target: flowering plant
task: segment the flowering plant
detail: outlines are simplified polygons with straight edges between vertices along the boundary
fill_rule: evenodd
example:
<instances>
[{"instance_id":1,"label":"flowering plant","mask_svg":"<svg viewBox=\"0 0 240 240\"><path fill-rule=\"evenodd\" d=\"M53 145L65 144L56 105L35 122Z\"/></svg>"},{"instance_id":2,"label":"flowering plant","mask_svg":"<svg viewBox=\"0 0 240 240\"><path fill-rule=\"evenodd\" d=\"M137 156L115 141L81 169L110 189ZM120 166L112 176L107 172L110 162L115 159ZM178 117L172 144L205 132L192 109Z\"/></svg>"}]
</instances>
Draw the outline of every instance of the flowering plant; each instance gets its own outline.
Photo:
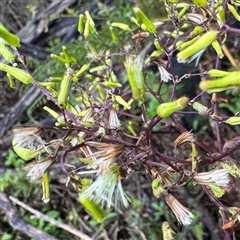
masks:
<instances>
[{"instance_id":1,"label":"flowering plant","mask_svg":"<svg viewBox=\"0 0 240 240\"><path fill-rule=\"evenodd\" d=\"M192 210L195 205L185 201L189 208L182 204L175 193L180 188L187 188L188 184L201 188L212 202L222 211L221 217L224 224L228 222L231 208L223 204L219 199L229 192L239 177L239 165L234 158L230 165L225 159L240 146L239 141L234 141L226 151L222 147L220 128L224 124L229 127L240 123L238 116L226 116L218 113L219 104L225 100L216 93L239 87L240 83L239 69L222 71L220 62L224 54L231 60L224 44L229 33L240 34L239 29L231 28L225 21L225 14L231 14L238 19L237 1L224 1L224 6L211 1L193 1L193 3L178 3L178 1L163 1L168 17L163 23L151 19L138 7L133 8L131 23L112 22L110 28L111 43L100 50L93 44L100 36L89 11L79 16L78 30L87 50L85 57L87 62L78 62L74 55L64 45L59 55L51 54L52 58L61 63L64 73L62 77L53 76L46 82L39 81L32 76L23 57L12 42L19 39L6 31L0 36L4 45L9 44L23 65L23 69L16 68L13 57L4 58L13 66L1 63L0 69L7 73L10 86L14 86L15 78L26 84L32 84L41 90L44 95L58 106L58 111L47 106L43 107L55 120L54 128L65 133L60 137L46 142L40 136L44 128L32 126L13 129L13 149L24 161L35 159L25 166L26 175L30 181L42 180L44 202L52 201L44 189L49 189L49 178L48 174L56 163L60 163L61 168L66 177L67 186L73 186L78 195L79 200L98 222L104 221L107 209L122 207L128 208L134 198L124 184L136 174L143 172L151 179L153 194L157 199L163 197L181 225L191 225L198 218ZM208 119L217 140L215 146L209 146L206 139L201 139L195 126L183 124L186 118L191 121L192 116ZM195 66L208 55L215 56L214 67L202 66L194 73L188 69L183 75L175 72L174 55L178 64L195 62ZM178 86L187 87L186 79L197 76L203 78L219 77L217 80L203 80L192 98L192 92L187 95L178 90ZM144 55L139 46L146 40L153 44ZM129 41L118 51L111 46L119 44L121 37ZM171 23L176 27L173 32L166 31L162 26ZM153 81L149 77L155 65L157 72ZM115 62L120 58L121 71L116 71ZM224 229L225 239L230 239L230 230ZM167 151L161 151L161 145L167 145ZM236 68L237 64L235 58L232 65ZM238 222L236 214L231 214ZM205 96L208 100L202 104ZM72 88L78 89L73 94Z\"/></svg>"}]
</instances>

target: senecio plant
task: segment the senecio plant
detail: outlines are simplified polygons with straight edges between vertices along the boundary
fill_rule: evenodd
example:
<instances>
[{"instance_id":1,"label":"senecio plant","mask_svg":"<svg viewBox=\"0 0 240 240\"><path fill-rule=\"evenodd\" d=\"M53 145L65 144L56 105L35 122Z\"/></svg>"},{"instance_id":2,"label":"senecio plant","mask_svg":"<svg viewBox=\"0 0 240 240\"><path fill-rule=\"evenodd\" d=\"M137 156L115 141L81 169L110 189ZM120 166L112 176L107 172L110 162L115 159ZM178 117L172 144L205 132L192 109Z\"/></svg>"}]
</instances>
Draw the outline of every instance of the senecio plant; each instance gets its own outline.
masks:
<instances>
[{"instance_id":1,"label":"senecio plant","mask_svg":"<svg viewBox=\"0 0 240 240\"><path fill-rule=\"evenodd\" d=\"M23 159L30 162L24 168L30 181L38 180L42 181L43 200L46 204L50 200L49 173L51 166L60 161L62 169L66 176L66 184L74 187L78 194L79 200L98 222L103 221L107 209L118 205L127 208L132 198L124 189L123 184L125 178L132 174L136 174L140 168L144 168L147 174L152 180L152 190L154 197L164 199L175 215L180 225L188 225L193 224L194 212L182 204L175 195L173 190L188 184L199 185L210 199L219 209L222 219L225 239L230 239L230 231L240 220L240 209L234 206L227 207L219 200L225 193L230 191L234 183L240 176L240 171L238 161L228 156L240 146L239 141L231 141L230 147L221 148L220 136L216 136L218 142L216 151L196 137L195 133L182 125L180 114L188 115L193 114L208 117L215 125L218 135L220 125L240 125L240 118L237 112L235 116L220 116L217 111L219 102L228 100L217 97L219 92L240 87L240 71L236 69L237 64L225 45L229 33L240 34L240 30L232 28L225 21L231 16L239 21L240 17L237 11L240 2L232 0L219 1L195 0L189 3L173 0L165 1L164 6L169 17L164 20L152 19L137 7L133 8L132 17L124 23L116 22L109 23L109 34L113 41L100 50L96 49L91 41L102 41L89 12L80 15L78 29L81 38L85 43L87 51L86 57L87 63L78 62L64 45L59 55L51 55L55 60L61 62L65 72L62 77L51 76L46 82L40 82L31 75L24 57L17 51L20 44L18 37L12 34L2 25L0 33L1 54L9 64L0 63L0 69L6 73L11 87L15 87L15 81L19 80L24 84L32 84L41 89L44 94L59 107L58 113L45 105L44 109L56 119L55 127L65 133L61 139L53 139L47 143L40 137L44 129L39 126L18 127L13 130L13 149ZM174 74L174 66L171 61L173 55L177 55L177 62L186 64L195 61L197 66L200 60L210 49L215 60L215 69L202 69L196 74L202 77L199 87L201 91L193 100L185 96L176 97L177 85L184 84L184 79L192 76L189 72L180 77ZM170 156L160 151L154 143L153 135L165 133L166 138L173 133L163 130L168 126L173 126L178 134L172 144L174 153ZM156 78L157 90L150 86L148 79L148 67L153 65L157 67L160 76ZM188 159L179 159L176 148L179 152L184 145L190 146L191 153ZM229 71L219 69L221 60L226 54L233 67ZM155 49L144 55L141 48L143 41L150 41ZM159 102L151 116L147 112L150 103L150 96ZM117 46L127 37L131 38L118 52L112 51L110 46ZM199 101L202 94L212 96L211 104L205 105ZM163 100L162 88L171 87L172 91L167 100ZM120 60L125 78L116 72L114 66ZM169 32L163 27L166 23L174 25L174 31ZM20 61L23 67L18 67L15 61L15 57ZM74 85L77 90L77 96L70 91ZM182 112L186 106L191 106L193 110ZM71 163L73 153L79 161ZM163 40L161 36L162 31L167 39ZM202 156L197 152L201 149Z\"/></svg>"}]
</instances>

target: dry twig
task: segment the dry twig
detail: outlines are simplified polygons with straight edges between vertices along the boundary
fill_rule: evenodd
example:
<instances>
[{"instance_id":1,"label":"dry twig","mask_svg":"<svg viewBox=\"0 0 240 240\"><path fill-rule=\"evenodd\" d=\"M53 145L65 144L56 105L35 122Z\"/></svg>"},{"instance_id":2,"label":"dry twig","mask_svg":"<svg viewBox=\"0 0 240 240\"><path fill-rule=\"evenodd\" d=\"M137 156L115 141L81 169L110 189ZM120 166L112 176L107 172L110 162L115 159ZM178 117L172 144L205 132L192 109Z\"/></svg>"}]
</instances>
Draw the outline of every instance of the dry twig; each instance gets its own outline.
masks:
<instances>
[{"instance_id":1,"label":"dry twig","mask_svg":"<svg viewBox=\"0 0 240 240\"><path fill-rule=\"evenodd\" d=\"M66 224L60 222L46 215L45 215L38 211L34 209L22 202L16 198L12 196L9 196L10 200L11 200L17 204L35 215L36 218L43 219L43 220L53 224L60 228L61 228L73 234L81 239L86 240L91 240L93 239L89 237L85 234L80 231L77 230L73 228Z\"/></svg>"},{"instance_id":2,"label":"dry twig","mask_svg":"<svg viewBox=\"0 0 240 240\"><path fill-rule=\"evenodd\" d=\"M0 210L1 208L4 212L7 218L8 223L15 229L19 230L20 231L28 236L38 240L56 240L58 239L40 230L25 222L20 216L16 207L12 205L8 197L4 192L0 191Z\"/></svg>"}]
</instances>

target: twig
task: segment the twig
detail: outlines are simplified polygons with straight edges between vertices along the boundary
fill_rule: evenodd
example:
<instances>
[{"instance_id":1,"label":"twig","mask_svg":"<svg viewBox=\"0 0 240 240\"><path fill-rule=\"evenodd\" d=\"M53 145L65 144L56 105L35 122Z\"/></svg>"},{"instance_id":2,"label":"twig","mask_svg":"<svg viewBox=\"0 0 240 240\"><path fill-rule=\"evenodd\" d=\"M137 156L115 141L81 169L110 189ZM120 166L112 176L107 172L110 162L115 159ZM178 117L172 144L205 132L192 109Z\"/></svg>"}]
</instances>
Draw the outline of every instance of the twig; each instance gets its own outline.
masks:
<instances>
[{"instance_id":1,"label":"twig","mask_svg":"<svg viewBox=\"0 0 240 240\"><path fill-rule=\"evenodd\" d=\"M4 212L7 218L8 223L15 229L16 229L30 237L39 240L56 240L58 239L40 230L25 222L21 217L18 212L17 208L11 204L10 199L9 201L8 195L1 191L0 192L0 210L1 208Z\"/></svg>"},{"instance_id":2,"label":"twig","mask_svg":"<svg viewBox=\"0 0 240 240\"><path fill-rule=\"evenodd\" d=\"M89 237L85 234L80 231L73 228L66 224L60 222L46 215L45 215L38 211L34 209L12 196L9 196L10 199L17 204L35 215L35 217L40 219L40 218L52 224L56 225L56 226L65 230L77 236L81 239L86 240L93 240L93 239Z\"/></svg>"}]
</instances>

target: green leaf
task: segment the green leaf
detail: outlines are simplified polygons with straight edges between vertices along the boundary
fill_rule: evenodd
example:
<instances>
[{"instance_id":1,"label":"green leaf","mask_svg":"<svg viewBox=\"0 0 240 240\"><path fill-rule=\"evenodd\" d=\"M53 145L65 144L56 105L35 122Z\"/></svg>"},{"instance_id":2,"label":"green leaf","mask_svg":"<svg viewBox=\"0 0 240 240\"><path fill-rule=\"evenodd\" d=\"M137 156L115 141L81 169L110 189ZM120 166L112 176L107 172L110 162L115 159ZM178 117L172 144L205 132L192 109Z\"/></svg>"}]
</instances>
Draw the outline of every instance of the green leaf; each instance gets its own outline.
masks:
<instances>
[{"instance_id":1,"label":"green leaf","mask_svg":"<svg viewBox=\"0 0 240 240\"><path fill-rule=\"evenodd\" d=\"M2 23L0 23L0 37L4 39L6 43L12 46L19 47L20 45L20 40L16 35L12 34L4 27Z\"/></svg>"}]
</instances>

